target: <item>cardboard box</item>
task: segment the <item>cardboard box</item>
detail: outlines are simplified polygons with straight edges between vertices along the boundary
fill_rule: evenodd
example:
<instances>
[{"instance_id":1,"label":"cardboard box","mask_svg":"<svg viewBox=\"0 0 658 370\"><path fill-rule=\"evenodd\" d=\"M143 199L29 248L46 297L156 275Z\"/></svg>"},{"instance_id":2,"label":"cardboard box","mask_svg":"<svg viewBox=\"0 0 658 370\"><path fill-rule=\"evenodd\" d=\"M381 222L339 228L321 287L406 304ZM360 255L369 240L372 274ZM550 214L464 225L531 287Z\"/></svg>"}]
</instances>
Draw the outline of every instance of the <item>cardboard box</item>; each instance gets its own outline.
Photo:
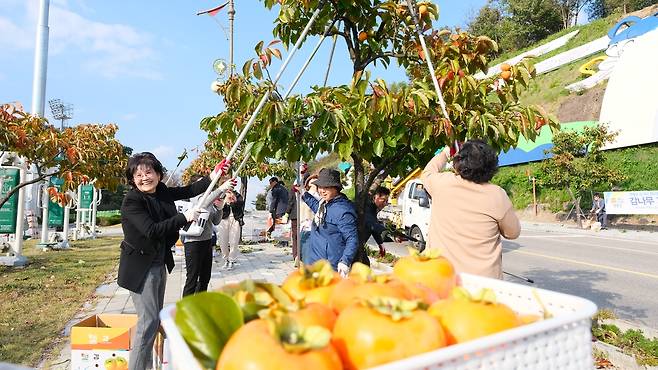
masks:
<instances>
[{"instance_id":1,"label":"cardboard box","mask_svg":"<svg viewBox=\"0 0 658 370\"><path fill-rule=\"evenodd\" d=\"M137 321L137 315L131 314L101 314L91 316L74 325L71 329L71 350L130 350L131 346L131 340Z\"/></svg>"},{"instance_id":2,"label":"cardboard box","mask_svg":"<svg viewBox=\"0 0 658 370\"><path fill-rule=\"evenodd\" d=\"M96 370L100 369L105 370L128 370L129 359L130 351L125 350L71 350L71 370Z\"/></svg>"},{"instance_id":3,"label":"cardboard box","mask_svg":"<svg viewBox=\"0 0 658 370\"><path fill-rule=\"evenodd\" d=\"M128 365L130 353L132 336L137 322L137 315L131 314L101 314L88 317L74 325L71 329L71 370L101 369L112 370L128 370Z\"/></svg>"}]
</instances>

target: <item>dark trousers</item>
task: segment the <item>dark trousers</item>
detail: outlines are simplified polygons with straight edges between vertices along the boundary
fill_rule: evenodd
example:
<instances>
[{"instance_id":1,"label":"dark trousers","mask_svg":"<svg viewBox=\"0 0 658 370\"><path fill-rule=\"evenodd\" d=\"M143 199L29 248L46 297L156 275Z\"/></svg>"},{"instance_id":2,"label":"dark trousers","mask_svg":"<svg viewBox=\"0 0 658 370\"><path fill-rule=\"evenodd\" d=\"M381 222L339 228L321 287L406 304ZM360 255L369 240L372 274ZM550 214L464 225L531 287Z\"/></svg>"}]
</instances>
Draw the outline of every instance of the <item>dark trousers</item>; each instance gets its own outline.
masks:
<instances>
[{"instance_id":1,"label":"dark trousers","mask_svg":"<svg viewBox=\"0 0 658 370\"><path fill-rule=\"evenodd\" d=\"M185 296L199 292L207 291L208 285L210 280L212 263L212 241L209 239L201 241L193 241L184 243L185 250L186 272L186 282L183 291L183 296Z\"/></svg>"},{"instance_id":2,"label":"dark trousers","mask_svg":"<svg viewBox=\"0 0 658 370\"><path fill-rule=\"evenodd\" d=\"M295 220L291 220L291 236L292 248L293 260L299 258L299 251L298 230L298 224L296 218Z\"/></svg>"},{"instance_id":3,"label":"dark trousers","mask_svg":"<svg viewBox=\"0 0 658 370\"><path fill-rule=\"evenodd\" d=\"M597 223L598 221L601 225L601 227L607 227L607 216L606 212L599 212L597 215Z\"/></svg>"}]
</instances>

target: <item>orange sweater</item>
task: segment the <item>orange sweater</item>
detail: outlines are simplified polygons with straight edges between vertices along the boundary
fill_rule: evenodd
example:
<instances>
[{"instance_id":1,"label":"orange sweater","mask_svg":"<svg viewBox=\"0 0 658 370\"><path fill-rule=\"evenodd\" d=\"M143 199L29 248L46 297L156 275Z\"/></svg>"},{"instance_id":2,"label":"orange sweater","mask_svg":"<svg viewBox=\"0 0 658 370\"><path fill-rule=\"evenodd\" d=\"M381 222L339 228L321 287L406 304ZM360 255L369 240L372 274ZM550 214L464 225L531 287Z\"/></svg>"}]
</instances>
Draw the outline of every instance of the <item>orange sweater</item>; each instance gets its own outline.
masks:
<instances>
[{"instance_id":1,"label":"orange sweater","mask_svg":"<svg viewBox=\"0 0 658 370\"><path fill-rule=\"evenodd\" d=\"M509 198L503 189L496 185L488 183L478 184L464 179L452 172L443 172L448 160L447 156L443 151L429 162L422 173L421 178L425 188L432 198L431 217L427 247L439 249L445 257L453 263L457 271L495 278L502 278L502 247L501 236L510 239L516 239L520 233L520 223Z\"/></svg>"}]
</instances>

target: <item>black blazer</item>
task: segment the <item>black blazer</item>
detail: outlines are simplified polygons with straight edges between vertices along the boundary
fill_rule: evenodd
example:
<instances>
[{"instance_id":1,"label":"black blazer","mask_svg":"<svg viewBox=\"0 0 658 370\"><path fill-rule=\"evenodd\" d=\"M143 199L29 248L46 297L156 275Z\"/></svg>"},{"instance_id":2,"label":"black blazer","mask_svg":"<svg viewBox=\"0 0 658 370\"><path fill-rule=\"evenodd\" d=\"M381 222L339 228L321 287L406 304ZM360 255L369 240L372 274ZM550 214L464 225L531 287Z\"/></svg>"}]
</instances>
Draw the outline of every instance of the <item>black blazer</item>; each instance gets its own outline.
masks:
<instances>
[{"instance_id":1,"label":"black blazer","mask_svg":"<svg viewBox=\"0 0 658 370\"><path fill-rule=\"evenodd\" d=\"M163 220L148 202L147 195L134 188L127 192L123 200L121 208L121 219L124 238L120 246L121 250L118 274L118 285L131 291L139 292L145 279L147 273L161 248L165 248L165 263L170 273L175 265L171 248L178 239L178 230L188 223L184 215L177 212L174 201L193 197L203 193L210 183L210 179L206 177L186 187L175 187L169 188L161 182L157 185L155 197L165 216Z\"/></svg>"}]
</instances>

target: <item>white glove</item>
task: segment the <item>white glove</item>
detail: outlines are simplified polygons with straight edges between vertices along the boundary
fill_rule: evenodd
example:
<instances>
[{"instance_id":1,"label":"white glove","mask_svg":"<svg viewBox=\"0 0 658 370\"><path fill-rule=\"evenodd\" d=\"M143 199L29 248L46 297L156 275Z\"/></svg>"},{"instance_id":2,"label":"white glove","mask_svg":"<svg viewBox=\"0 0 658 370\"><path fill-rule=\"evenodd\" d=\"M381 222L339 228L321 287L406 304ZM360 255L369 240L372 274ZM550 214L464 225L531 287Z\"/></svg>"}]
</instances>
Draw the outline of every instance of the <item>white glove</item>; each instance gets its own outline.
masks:
<instances>
[{"instance_id":1,"label":"white glove","mask_svg":"<svg viewBox=\"0 0 658 370\"><path fill-rule=\"evenodd\" d=\"M222 183L224 184L220 185L219 189L223 191L232 190L237 186L237 180L236 178L232 178Z\"/></svg>"},{"instance_id":2,"label":"white glove","mask_svg":"<svg viewBox=\"0 0 658 370\"><path fill-rule=\"evenodd\" d=\"M219 177L223 176L228 173L231 163L231 162L224 159L219 163L215 166L214 170L211 172L209 176L211 180L213 180L217 177Z\"/></svg>"},{"instance_id":3,"label":"white glove","mask_svg":"<svg viewBox=\"0 0 658 370\"><path fill-rule=\"evenodd\" d=\"M337 264L337 270L339 274L342 278L347 278L350 270L350 267L349 267L345 264L341 262Z\"/></svg>"},{"instance_id":4,"label":"white glove","mask_svg":"<svg viewBox=\"0 0 658 370\"><path fill-rule=\"evenodd\" d=\"M191 207L183 213L187 221L188 222L192 222L198 219L198 218L200 214L200 210L195 207Z\"/></svg>"}]
</instances>

